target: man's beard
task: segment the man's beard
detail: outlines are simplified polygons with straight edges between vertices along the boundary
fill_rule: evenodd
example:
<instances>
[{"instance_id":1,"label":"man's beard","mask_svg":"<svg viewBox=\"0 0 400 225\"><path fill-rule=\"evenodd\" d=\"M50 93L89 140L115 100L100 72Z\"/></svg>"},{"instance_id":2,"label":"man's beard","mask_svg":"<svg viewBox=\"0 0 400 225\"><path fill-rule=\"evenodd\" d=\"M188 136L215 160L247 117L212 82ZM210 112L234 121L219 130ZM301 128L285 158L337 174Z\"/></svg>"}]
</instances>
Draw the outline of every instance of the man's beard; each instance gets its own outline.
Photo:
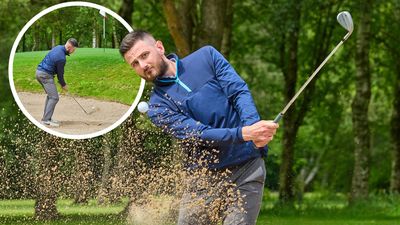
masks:
<instances>
[{"instance_id":1,"label":"man's beard","mask_svg":"<svg viewBox=\"0 0 400 225\"><path fill-rule=\"evenodd\" d=\"M165 75L168 69L168 63L163 60L162 60L161 64L160 62L159 72L156 77L159 77L164 75L164 73Z\"/></svg>"}]
</instances>

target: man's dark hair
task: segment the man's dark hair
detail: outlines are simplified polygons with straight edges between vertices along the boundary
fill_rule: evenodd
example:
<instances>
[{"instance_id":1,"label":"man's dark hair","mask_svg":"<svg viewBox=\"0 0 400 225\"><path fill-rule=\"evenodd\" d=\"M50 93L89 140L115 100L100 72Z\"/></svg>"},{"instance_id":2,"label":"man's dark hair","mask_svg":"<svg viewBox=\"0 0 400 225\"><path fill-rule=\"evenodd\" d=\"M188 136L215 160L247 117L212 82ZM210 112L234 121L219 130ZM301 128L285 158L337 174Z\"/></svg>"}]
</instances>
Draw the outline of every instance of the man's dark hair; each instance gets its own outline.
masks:
<instances>
[{"instance_id":1,"label":"man's dark hair","mask_svg":"<svg viewBox=\"0 0 400 225\"><path fill-rule=\"evenodd\" d=\"M71 43L74 47L78 47L78 41L74 38L69 38L67 42Z\"/></svg>"},{"instance_id":2,"label":"man's dark hair","mask_svg":"<svg viewBox=\"0 0 400 225\"><path fill-rule=\"evenodd\" d=\"M122 56L124 57L125 53L129 51L134 45L138 40L144 40L146 36L147 37L152 37L152 35L146 31L142 30L136 30L127 34L122 41L120 47L119 51Z\"/></svg>"}]
</instances>

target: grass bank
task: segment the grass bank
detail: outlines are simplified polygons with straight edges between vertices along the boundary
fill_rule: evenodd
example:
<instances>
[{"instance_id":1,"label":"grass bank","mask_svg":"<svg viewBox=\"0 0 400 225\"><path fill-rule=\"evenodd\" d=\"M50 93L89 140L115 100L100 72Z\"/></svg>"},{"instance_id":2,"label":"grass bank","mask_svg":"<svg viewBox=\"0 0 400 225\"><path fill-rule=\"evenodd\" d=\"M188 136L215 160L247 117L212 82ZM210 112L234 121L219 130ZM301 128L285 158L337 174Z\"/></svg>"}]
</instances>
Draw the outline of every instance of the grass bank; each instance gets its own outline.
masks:
<instances>
[{"instance_id":1,"label":"grass bank","mask_svg":"<svg viewBox=\"0 0 400 225\"><path fill-rule=\"evenodd\" d=\"M109 49L89 48L78 48L72 56L67 56L67 62L65 68L65 73L64 78L69 87L70 93L78 96L118 102L128 105L131 105L138 91L140 83L140 79L130 67L129 65L124 62L117 49ZM16 53L14 60L13 73L14 81L17 91L23 91L44 93L44 91L41 86L37 81L35 77L35 73L37 66L49 51L38 51L36 52L28 52ZM57 87L61 93L60 85L57 83ZM57 82L57 78L54 79Z\"/></svg>"}]
</instances>

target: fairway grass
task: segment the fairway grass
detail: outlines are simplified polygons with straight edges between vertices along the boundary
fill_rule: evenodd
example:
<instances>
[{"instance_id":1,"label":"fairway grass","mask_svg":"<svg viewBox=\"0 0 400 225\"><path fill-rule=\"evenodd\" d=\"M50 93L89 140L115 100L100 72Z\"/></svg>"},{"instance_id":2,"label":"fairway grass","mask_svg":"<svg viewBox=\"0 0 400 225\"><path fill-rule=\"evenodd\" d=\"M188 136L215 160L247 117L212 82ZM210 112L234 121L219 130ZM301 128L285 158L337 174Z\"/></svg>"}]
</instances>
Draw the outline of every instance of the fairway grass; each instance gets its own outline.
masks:
<instances>
[{"instance_id":1,"label":"fairway grass","mask_svg":"<svg viewBox=\"0 0 400 225\"><path fill-rule=\"evenodd\" d=\"M355 207L347 207L346 196L339 194L338 195L322 196L314 193L306 194L301 205L296 204L295 208L280 207L275 204L278 198L276 193L266 193L258 220L257 225L400 225L400 196L378 196L372 197L367 203L359 205ZM95 200L91 200L88 205L76 205L70 200L57 200L57 208L61 215L61 218L55 221L51 221L44 223L53 225L60 224L107 224L112 225L125 224L126 219L118 217L118 213L122 211L127 202L126 200L119 204L107 206L98 206ZM0 200L0 224L44 224L33 219L34 209L34 200Z\"/></svg>"},{"instance_id":2,"label":"fairway grass","mask_svg":"<svg viewBox=\"0 0 400 225\"><path fill-rule=\"evenodd\" d=\"M126 199L121 203L113 205L105 206L98 205L95 200L90 200L88 205L81 205L73 204L73 201L69 199L57 200L57 208L61 216L59 220L46 222L46 224L80 224L84 225L89 224L125 224L125 219L120 218L118 215L123 209L127 203ZM43 224L43 222L37 221L33 218L34 212L34 200L28 199L30 200L4 200L0 201L0 224Z\"/></svg>"},{"instance_id":3,"label":"fairway grass","mask_svg":"<svg viewBox=\"0 0 400 225\"><path fill-rule=\"evenodd\" d=\"M107 49L91 48L78 48L71 56L67 56L67 62L65 68L64 78L69 87L69 92L74 95L78 96L122 103L128 105L132 104L138 92L140 84L140 79L120 55L118 49ZM13 79L17 91L35 92L44 93L44 91L38 82L35 77L35 72L38 65L49 51L38 51L36 52L23 52L15 54L13 70ZM55 79L59 92L62 92L56 76Z\"/></svg>"}]
</instances>

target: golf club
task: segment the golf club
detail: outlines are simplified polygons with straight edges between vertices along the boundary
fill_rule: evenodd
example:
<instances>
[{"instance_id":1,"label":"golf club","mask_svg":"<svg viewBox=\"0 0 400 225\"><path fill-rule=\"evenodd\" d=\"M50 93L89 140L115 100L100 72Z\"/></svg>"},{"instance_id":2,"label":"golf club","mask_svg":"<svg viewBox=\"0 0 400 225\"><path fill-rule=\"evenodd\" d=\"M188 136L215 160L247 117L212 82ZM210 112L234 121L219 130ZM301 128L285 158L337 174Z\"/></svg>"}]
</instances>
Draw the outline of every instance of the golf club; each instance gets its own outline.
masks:
<instances>
[{"instance_id":1,"label":"golf club","mask_svg":"<svg viewBox=\"0 0 400 225\"><path fill-rule=\"evenodd\" d=\"M76 100L74 96L69 94L68 92L67 95L73 98L73 99L80 107L84 112L86 115L89 115L93 113L94 111L95 113L94 107L92 107L92 111L89 111L89 112L85 110L81 104Z\"/></svg>"},{"instance_id":2,"label":"golf club","mask_svg":"<svg viewBox=\"0 0 400 225\"><path fill-rule=\"evenodd\" d=\"M344 12L340 12L337 16L337 20L341 26L347 30L348 32L339 43L325 59L308 79L294 96L285 107L276 117L274 120L275 123L278 123L289 108L305 88L311 81L325 64L330 58L337 50L349 37L352 33L354 28L353 23L353 21L351 15L348 11L342 11Z\"/></svg>"}]
</instances>

